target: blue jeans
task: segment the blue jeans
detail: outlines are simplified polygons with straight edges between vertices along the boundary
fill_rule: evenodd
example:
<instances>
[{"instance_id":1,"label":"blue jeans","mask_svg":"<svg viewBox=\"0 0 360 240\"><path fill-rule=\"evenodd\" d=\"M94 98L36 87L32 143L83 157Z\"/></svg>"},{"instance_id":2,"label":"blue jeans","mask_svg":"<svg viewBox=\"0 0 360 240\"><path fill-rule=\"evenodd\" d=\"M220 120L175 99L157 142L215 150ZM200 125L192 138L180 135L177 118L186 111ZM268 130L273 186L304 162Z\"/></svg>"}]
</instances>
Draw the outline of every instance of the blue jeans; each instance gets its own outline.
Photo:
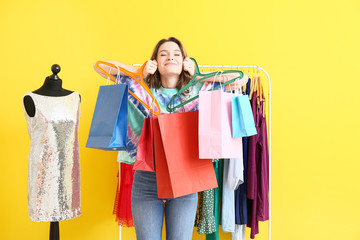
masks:
<instances>
[{"instance_id":1,"label":"blue jeans","mask_svg":"<svg viewBox=\"0 0 360 240\"><path fill-rule=\"evenodd\" d=\"M155 172L140 171L135 171L131 198L132 212L135 228L137 240L161 240L162 232L163 218L165 213L166 237L170 240L191 240L197 207L198 198L196 193L172 199L159 199L157 195L156 174ZM163 200L166 200L165 204Z\"/></svg>"}]
</instances>

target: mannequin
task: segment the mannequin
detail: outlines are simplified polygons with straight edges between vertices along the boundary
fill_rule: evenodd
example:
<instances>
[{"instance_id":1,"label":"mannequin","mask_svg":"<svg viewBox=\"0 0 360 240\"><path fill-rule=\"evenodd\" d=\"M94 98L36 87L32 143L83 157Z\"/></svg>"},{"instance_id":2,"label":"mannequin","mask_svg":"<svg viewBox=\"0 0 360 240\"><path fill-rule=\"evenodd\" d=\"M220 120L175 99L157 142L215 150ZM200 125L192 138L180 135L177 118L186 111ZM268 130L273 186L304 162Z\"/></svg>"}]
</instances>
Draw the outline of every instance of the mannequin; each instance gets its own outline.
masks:
<instances>
[{"instance_id":1,"label":"mannequin","mask_svg":"<svg viewBox=\"0 0 360 240\"><path fill-rule=\"evenodd\" d=\"M65 96L70 94L74 91L67 90L62 88L62 81L57 75L60 71L61 70L59 65L55 64L54 64L51 69L53 73L52 75L47 77L45 80L43 86L38 89L32 92L40 95L51 96ZM31 118L35 115L35 106L34 102L30 96L25 96L24 99L24 104L26 111Z\"/></svg>"},{"instance_id":2,"label":"mannequin","mask_svg":"<svg viewBox=\"0 0 360 240\"><path fill-rule=\"evenodd\" d=\"M74 91L67 90L62 88L62 81L57 75L60 71L60 65L54 64L51 69L53 73L51 76L46 77L43 85L38 89L32 92L40 95L54 97L60 97L70 95ZM31 96L27 95L23 98L24 107L29 117L35 117L36 109L34 101ZM59 240L59 221L50 221L50 240Z\"/></svg>"}]
</instances>

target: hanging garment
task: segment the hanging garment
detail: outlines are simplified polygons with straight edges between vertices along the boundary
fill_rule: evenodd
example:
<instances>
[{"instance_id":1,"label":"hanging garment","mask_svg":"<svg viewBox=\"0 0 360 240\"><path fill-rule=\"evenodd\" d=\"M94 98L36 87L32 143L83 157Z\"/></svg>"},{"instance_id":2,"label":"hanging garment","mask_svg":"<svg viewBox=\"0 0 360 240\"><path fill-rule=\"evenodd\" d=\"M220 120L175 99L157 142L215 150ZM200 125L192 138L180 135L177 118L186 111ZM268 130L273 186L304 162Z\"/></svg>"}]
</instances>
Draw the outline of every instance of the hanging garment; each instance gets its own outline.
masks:
<instances>
[{"instance_id":1,"label":"hanging garment","mask_svg":"<svg viewBox=\"0 0 360 240\"><path fill-rule=\"evenodd\" d=\"M229 159L229 168L227 182L227 187L234 190L238 189L238 188L244 181L244 168L243 159L242 157L240 158L233 158ZM242 144L241 147L242 149Z\"/></svg>"},{"instance_id":2,"label":"hanging garment","mask_svg":"<svg viewBox=\"0 0 360 240\"><path fill-rule=\"evenodd\" d=\"M80 173L79 154L78 131L80 112L80 98L78 92L74 92L68 95L56 97L52 96L45 96L33 93L26 93L25 96L30 96L33 100L35 104L35 117L28 116L24 107L31 144L28 159L28 210L30 220L36 222L53 222L71 219L81 215L80 208Z\"/></svg>"},{"instance_id":3,"label":"hanging garment","mask_svg":"<svg viewBox=\"0 0 360 240\"><path fill-rule=\"evenodd\" d=\"M116 216L116 221L118 221L118 224L124 227L133 227L134 225L132 214L131 203L131 198L132 186L134 175L133 166L125 163L121 163L120 170L120 175L118 172L118 178L120 178L120 185L118 180L117 189L114 206L113 212Z\"/></svg>"},{"instance_id":4,"label":"hanging garment","mask_svg":"<svg viewBox=\"0 0 360 240\"><path fill-rule=\"evenodd\" d=\"M260 132L258 144L259 151L261 151L260 158L260 164L258 165L259 169L258 182L258 194L257 219L259 221L264 221L269 220L269 156L268 145L267 134L266 119L263 115L263 102L262 102L259 110Z\"/></svg>"},{"instance_id":5,"label":"hanging garment","mask_svg":"<svg viewBox=\"0 0 360 240\"><path fill-rule=\"evenodd\" d=\"M200 234L209 234L215 232L216 230L215 220L214 213L215 190L214 189L210 189L199 193L199 198L198 209L195 222L195 227L198 227L197 232Z\"/></svg>"},{"instance_id":6,"label":"hanging garment","mask_svg":"<svg viewBox=\"0 0 360 240\"><path fill-rule=\"evenodd\" d=\"M256 147L259 136L255 135L250 137L249 136L248 156L247 183L247 194L249 211L248 216L248 221L247 226L251 228L250 238L254 238L256 234L259 234L258 222L256 219L257 192L257 170L256 166L257 162L255 161L257 160L256 153L257 155ZM257 95L255 91L252 96L251 105L255 120L256 120L257 116L257 107L256 103ZM258 132L258 122L256 121L256 127Z\"/></svg>"},{"instance_id":7,"label":"hanging garment","mask_svg":"<svg viewBox=\"0 0 360 240\"><path fill-rule=\"evenodd\" d=\"M262 114L263 112L263 105L257 106L257 94L255 91L251 102L254 115L256 119L256 126L258 134L249 138L248 174L247 194L249 210L248 221L247 226L251 228L250 237L253 239L259 232L259 225L258 221L264 221L269 219L269 207L268 193L269 189L268 174L269 159L267 145L266 120Z\"/></svg>"},{"instance_id":8,"label":"hanging garment","mask_svg":"<svg viewBox=\"0 0 360 240\"><path fill-rule=\"evenodd\" d=\"M229 162L229 159L223 159L223 181L222 194L221 209L222 207L221 215L221 219L222 231L225 232L235 232L235 198L234 189L229 188L228 185Z\"/></svg>"},{"instance_id":9,"label":"hanging garment","mask_svg":"<svg viewBox=\"0 0 360 240\"><path fill-rule=\"evenodd\" d=\"M234 231L231 235L231 240L243 240L247 239L245 237L245 225L240 225L236 224L235 229L235 233Z\"/></svg>"},{"instance_id":10,"label":"hanging garment","mask_svg":"<svg viewBox=\"0 0 360 240\"><path fill-rule=\"evenodd\" d=\"M235 220L236 224L241 224L239 225L247 224L248 220L248 214L247 199L246 195L247 189L247 172L248 150L248 137L244 137L242 138L243 142L243 162L244 172L243 170L244 176L244 183L239 186L235 193ZM251 86L251 80L249 77L248 82L246 88L246 95L249 95Z\"/></svg>"},{"instance_id":11,"label":"hanging garment","mask_svg":"<svg viewBox=\"0 0 360 240\"><path fill-rule=\"evenodd\" d=\"M239 185L235 192L235 222L236 224L240 224L242 225L247 223L248 219L248 214L247 199L246 195L247 183L247 167L248 139L247 137L243 137L243 163L244 171L243 169L244 179L243 177L244 181L243 183Z\"/></svg>"}]
</instances>

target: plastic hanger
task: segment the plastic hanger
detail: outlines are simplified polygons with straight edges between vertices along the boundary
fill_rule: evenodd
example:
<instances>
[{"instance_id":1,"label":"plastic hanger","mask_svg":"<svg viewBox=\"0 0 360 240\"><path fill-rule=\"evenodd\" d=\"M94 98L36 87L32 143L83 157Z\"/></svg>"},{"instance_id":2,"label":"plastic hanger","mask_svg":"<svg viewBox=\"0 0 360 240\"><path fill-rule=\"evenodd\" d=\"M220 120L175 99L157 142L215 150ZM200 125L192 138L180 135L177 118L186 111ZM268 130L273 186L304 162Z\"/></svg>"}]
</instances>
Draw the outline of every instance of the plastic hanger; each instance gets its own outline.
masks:
<instances>
[{"instance_id":1,"label":"plastic hanger","mask_svg":"<svg viewBox=\"0 0 360 240\"><path fill-rule=\"evenodd\" d=\"M194 58L190 58L195 64L195 73L193 77L189 82L189 83L179 90L178 93L173 96L170 100L166 107L168 112L173 112L175 109L183 106L199 97L198 95L191 98L185 101L184 101L177 105L172 104L175 100L177 98L187 89L197 83L204 80L204 79L215 76L219 72L213 72L205 74L201 73L200 73L198 65L195 59ZM233 82L238 79L242 79L244 75L242 71L236 70L226 70L221 74L234 73L238 73L241 75L239 76L234 78L222 84L222 86L225 86ZM220 88L220 85L210 90L208 91L215 90L219 88ZM201 78L197 80L195 80L195 79L200 76Z\"/></svg>"},{"instance_id":2,"label":"plastic hanger","mask_svg":"<svg viewBox=\"0 0 360 240\"><path fill-rule=\"evenodd\" d=\"M99 65L102 64L112 67L116 69L120 69L121 71L125 73L141 85L151 97L153 102L155 103L158 110L156 112L142 100L136 95L131 91L129 89L129 93L133 96L146 108L154 115L159 115L161 111L158 103L156 99L153 95L151 91L144 81L143 78L142 73L143 75L143 69L146 63L146 62L142 65L137 73L132 72L125 69L121 67L114 65L114 64L102 61L97 61L94 66L98 69L108 77L114 82L120 84L121 84L121 82L113 76L108 73L103 69ZM140 80L137 78L139 76Z\"/></svg>"}]
</instances>

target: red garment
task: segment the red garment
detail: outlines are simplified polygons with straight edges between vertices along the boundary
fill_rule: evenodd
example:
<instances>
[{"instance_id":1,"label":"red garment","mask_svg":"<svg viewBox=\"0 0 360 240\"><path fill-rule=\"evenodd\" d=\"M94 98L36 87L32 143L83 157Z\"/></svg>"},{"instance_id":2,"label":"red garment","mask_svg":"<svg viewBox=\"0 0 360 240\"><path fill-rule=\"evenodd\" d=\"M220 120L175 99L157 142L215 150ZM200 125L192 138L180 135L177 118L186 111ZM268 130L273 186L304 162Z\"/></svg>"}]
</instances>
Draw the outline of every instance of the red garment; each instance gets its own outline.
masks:
<instances>
[{"instance_id":1,"label":"red garment","mask_svg":"<svg viewBox=\"0 0 360 240\"><path fill-rule=\"evenodd\" d=\"M125 163L121 163L121 173L120 188L118 183L117 190L115 200L113 212L116 216L116 221L118 221L118 224L124 227L132 227L134 226L132 214L131 203L131 196L133 179L134 175L133 166ZM119 179L119 172L118 177Z\"/></svg>"},{"instance_id":2,"label":"red garment","mask_svg":"<svg viewBox=\"0 0 360 240\"><path fill-rule=\"evenodd\" d=\"M247 226L251 228L250 238L254 239L255 235L259 233L259 225L258 221L265 221L269 219L269 196L268 198L269 190L269 158L266 123L266 120L262 113L263 111L263 103L258 108L257 103L257 94L254 92L251 102L252 109L258 134L253 136L249 137L248 160L247 179L247 193L249 213L248 216L248 222Z\"/></svg>"}]
</instances>

